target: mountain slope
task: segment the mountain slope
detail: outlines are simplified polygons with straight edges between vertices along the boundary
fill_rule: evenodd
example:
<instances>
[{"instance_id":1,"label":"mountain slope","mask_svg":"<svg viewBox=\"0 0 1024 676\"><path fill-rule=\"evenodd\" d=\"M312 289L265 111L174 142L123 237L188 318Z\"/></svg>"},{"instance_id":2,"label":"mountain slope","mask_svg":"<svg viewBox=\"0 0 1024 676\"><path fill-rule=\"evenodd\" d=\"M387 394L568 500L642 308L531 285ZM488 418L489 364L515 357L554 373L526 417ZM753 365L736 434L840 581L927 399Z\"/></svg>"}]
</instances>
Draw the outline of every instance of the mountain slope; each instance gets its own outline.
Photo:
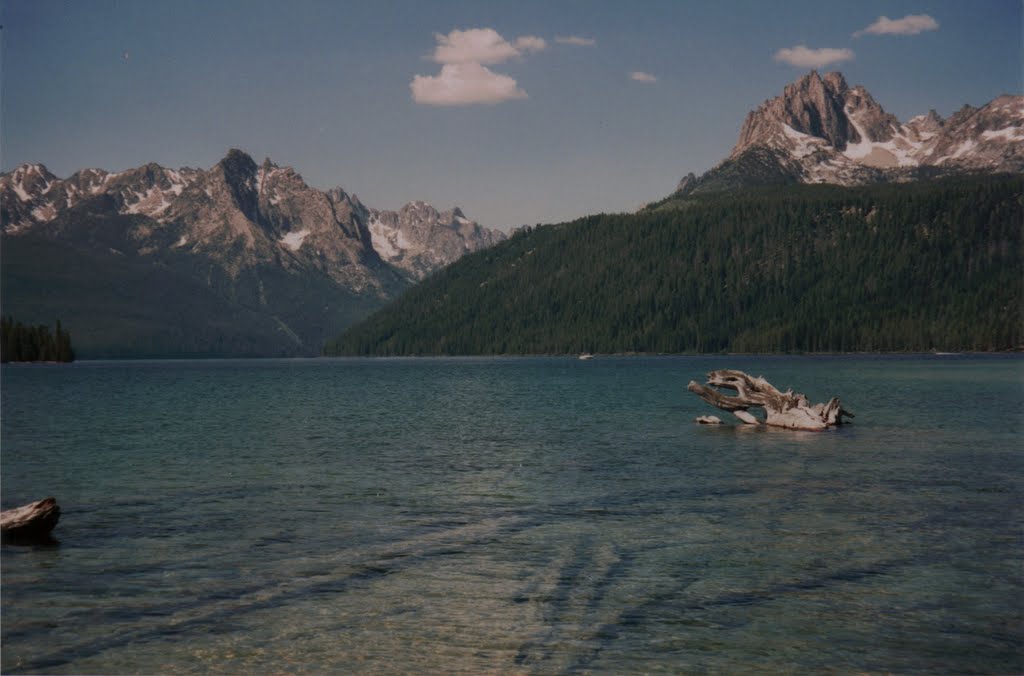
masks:
<instances>
[{"instance_id":1,"label":"mountain slope","mask_svg":"<svg viewBox=\"0 0 1024 676\"><path fill-rule=\"evenodd\" d=\"M841 73L833 72L821 77L814 71L785 87L782 95L767 101L749 113L743 123L737 143L727 158L700 177L690 174L681 181L673 197L762 185L796 183L821 183L857 185L891 181L899 182L943 175L974 173L1024 172L1024 96L1001 96L980 108L966 106L944 121L934 110L903 123L883 109L863 86L850 87Z\"/></svg>"},{"instance_id":2,"label":"mountain slope","mask_svg":"<svg viewBox=\"0 0 1024 676\"><path fill-rule=\"evenodd\" d=\"M192 355L201 356L311 355L319 352L325 339L382 305L411 283L470 251L503 238L458 214L462 222L443 223L436 216L424 225L413 215L433 208L423 205L388 231L398 239L406 230L417 234L382 248L370 224L389 212L373 211L339 188L323 192L309 187L295 170L266 161L259 166L244 152L233 150L211 170L169 170L154 164L118 173L87 169L61 180L39 165L26 165L0 177L0 216L4 225L3 310L23 321L50 322L59 317L74 335L80 357Z\"/></svg>"},{"instance_id":3,"label":"mountain slope","mask_svg":"<svg viewBox=\"0 0 1024 676\"><path fill-rule=\"evenodd\" d=\"M403 294L397 301L344 333L327 346L327 354L492 354L519 353L917 350L1006 349L1022 345L1022 223L1024 178L1004 176L853 188L803 186L691 197L685 209L615 216L597 216L521 233L493 248L466 257Z\"/></svg>"}]
</instances>

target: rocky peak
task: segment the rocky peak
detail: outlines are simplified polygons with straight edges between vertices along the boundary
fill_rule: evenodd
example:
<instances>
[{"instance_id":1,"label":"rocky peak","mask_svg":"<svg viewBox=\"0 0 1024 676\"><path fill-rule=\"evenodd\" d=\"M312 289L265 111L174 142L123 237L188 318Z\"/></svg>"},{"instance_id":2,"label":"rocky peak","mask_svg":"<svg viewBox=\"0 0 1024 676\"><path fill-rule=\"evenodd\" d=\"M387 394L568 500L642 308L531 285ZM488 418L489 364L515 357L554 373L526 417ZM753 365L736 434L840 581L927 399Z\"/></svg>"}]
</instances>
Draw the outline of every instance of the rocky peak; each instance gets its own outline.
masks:
<instances>
[{"instance_id":1,"label":"rocky peak","mask_svg":"<svg viewBox=\"0 0 1024 676\"><path fill-rule=\"evenodd\" d=\"M828 73L823 80L815 70L798 80L786 86L781 96L767 101L748 115L742 127L739 140L730 156L737 156L754 145L765 144L784 130L784 125L799 133L824 139L835 148L843 149L851 135L851 127L844 112L845 96L849 90L843 76L839 72Z\"/></svg>"},{"instance_id":2,"label":"rocky peak","mask_svg":"<svg viewBox=\"0 0 1024 676\"><path fill-rule=\"evenodd\" d=\"M900 124L899 120L894 116L885 112L864 87L859 86L847 91L844 97L845 102L844 111L853 128L848 143L878 142L890 141L898 131Z\"/></svg>"},{"instance_id":3,"label":"rocky peak","mask_svg":"<svg viewBox=\"0 0 1024 676\"><path fill-rule=\"evenodd\" d=\"M813 71L784 87L781 96L766 101L746 116L737 143L728 157L701 177L687 176L678 184L677 193L705 192L743 186L794 182L854 185L881 181L906 181L922 175L921 168L928 167L927 175L961 172L1024 172L1024 97L1004 95L979 108L966 105L945 121L933 110L903 123L885 111L863 85L850 86L838 71L822 76Z\"/></svg>"},{"instance_id":4,"label":"rocky peak","mask_svg":"<svg viewBox=\"0 0 1024 676\"><path fill-rule=\"evenodd\" d=\"M17 167L11 176L11 180L12 184L17 185L29 194L40 192L45 192L48 186L54 182L57 178L42 164L24 164Z\"/></svg>"},{"instance_id":5,"label":"rocky peak","mask_svg":"<svg viewBox=\"0 0 1024 676\"><path fill-rule=\"evenodd\" d=\"M239 177L249 177L254 176L258 167L252 157L243 151L232 148L221 161L216 165L223 169L226 174Z\"/></svg>"},{"instance_id":6,"label":"rocky peak","mask_svg":"<svg viewBox=\"0 0 1024 676\"><path fill-rule=\"evenodd\" d=\"M941 131L944 125L944 121L933 108L927 114L919 115L913 117L905 124L908 128L913 130L918 136L927 135L933 135Z\"/></svg>"},{"instance_id":7,"label":"rocky peak","mask_svg":"<svg viewBox=\"0 0 1024 676\"><path fill-rule=\"evenodd\" d=\"M849 88L844 77L841 72L834 71L826 74L822 81L823 85L827 88L841 95L843 93ZM811 72L816 74L816 70Z\"/></svg>"},{"instance_id":8,"label":"rocky peak","mask_svg":"<svg viewBox=\"0 0 1024 676\"><path fill-rule=\"evenodd\" d=\"M232 148L225 157L215 166L215 171L223 180L237 206L247 218L254 222L259 220L257 166L252 157L242 151Z\"/></svg>"},{"instance_id":9,"label":"rocky peak","mask_svg":"<svg viewBox=\"0 0 1024 676\"><path fill-rule=\"evenodd\" d=\"M414 201L403 206L398 212L370 210L369 227L373 248L383 260L402 270L413 279L422 279L436 269L455 261L465 253L491 246L506 238L503 233L485 228L466 217L463 211L457 206L445 212L440 212L430 204L422 201Z\"/></svg>"}]
</instances>

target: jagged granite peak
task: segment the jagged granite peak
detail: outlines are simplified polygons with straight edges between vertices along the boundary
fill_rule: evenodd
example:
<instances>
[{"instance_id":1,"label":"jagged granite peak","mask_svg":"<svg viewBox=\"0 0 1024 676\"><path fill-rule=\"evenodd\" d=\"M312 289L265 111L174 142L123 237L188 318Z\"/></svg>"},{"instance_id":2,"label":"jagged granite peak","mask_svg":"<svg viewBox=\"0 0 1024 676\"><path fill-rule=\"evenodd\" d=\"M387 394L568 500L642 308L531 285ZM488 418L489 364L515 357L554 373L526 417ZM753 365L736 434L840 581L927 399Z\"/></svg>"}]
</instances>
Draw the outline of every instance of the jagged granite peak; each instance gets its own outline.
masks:
<instances>
[{"instance_id":1,"label":"jagged granite peak","mask_svg":"<svg viewBox=\"0 0 1024 676\"><path fill-rule=\"evenodd\" d=\"M849 87L843 75L838 72L830 72L822 79L815 70L785 88L782 95L766 102L748 115L741 130L739 140L731 154L733 158L755 145L772 145L778 142L779 134L791 136L793 132L822 140L841 153L851 144L888 141L898 132L899 120L884 111L863 86Z\"/></svg>"},{"instance_id":2,"label":"jagged granite peak","mask_svg":"<svg viewBox=\"0 0 1024 676\"><path fill-rule=\"evenodd\" d=\"M459 206L441 213L429 203L421 201L406 203L398 212L370 210L369 230L374 248L384 261L402 270L413 280L422 279L438 268L449 264L467 253L489 247L505 239L504 233L486 228L467 218Z\"/></svg>"},{"instance_id":3,"label":"jagged granite peak","mask_svg":"<svg viewBox=\"0 0 1024 676\"><path fill-rule=\"evenodd\" d=\"M224 184L235 204L248 219L254 222L259 222L259 194L257 176L258 167L252 157L239 149L231 149L227 154L215 167L213 171L223 179Z\"/></svg>"},{"instance_id":4,"label":"jagged granite peak","mask_svg":"<svg viewBox=\"0 0 1024 676\"><path fill-rule=\"evenodd\" d=\"M0 207L5 217L4 222L10 221L14 223L32 223L39 219L48 217L52 214L45 197L58 180L43 164L26 164L18 167L12 172L0 178Z\"/></svg>"},{"instance_id":5,"label":"jagged granite peak","mask_svg":"<svg viewBox=\"0 0 1024 676\"><path fill-rule=\"evenodd\" d=\"M45 165L36 163L38 164L27 164L19 167L12 173L12 181L21 189L27 193L39 192L44 193L57 178L47 169Z\"/></svg>"},{"instance_id":6,"label":"jagged granite peak","mask_svg":"<svg viewBox=\"0 0 1024 676\"><path fill-rule=\"evenodd\" d=\"M966 105L945 121L933 110L904 122L884 110L863 85L849 86L841 72L829 72L823 77L813 71L784 87L782 95L766 101L746 116L736 144L728 157L699 178L688 174L679 184L675 194L681 195L756 185L791 183L827 183L854 185L883 181L905 181L920 177L962 172L1024 172L1024 96L1004 95L979 108Z\"/></svg>"},{"instance_id":7,"label":"jagged granite peak","mask_svg":"<svg viewBox=\"0 0 1024 676\"><path fill-rule=\"evenodd\" d=\"M762 143L778 132L781 123L799 132L822 138L838 148L843 148L850 135L850 129L843 111L844 97L848 90L845 79L838 73L830 73L823 79L814 70L799 80L786 86L782 95L765 102L757 109L749 113L741 129L739 140L731 155L735 157L751 146Z\"/></svg>"}]
</instances>

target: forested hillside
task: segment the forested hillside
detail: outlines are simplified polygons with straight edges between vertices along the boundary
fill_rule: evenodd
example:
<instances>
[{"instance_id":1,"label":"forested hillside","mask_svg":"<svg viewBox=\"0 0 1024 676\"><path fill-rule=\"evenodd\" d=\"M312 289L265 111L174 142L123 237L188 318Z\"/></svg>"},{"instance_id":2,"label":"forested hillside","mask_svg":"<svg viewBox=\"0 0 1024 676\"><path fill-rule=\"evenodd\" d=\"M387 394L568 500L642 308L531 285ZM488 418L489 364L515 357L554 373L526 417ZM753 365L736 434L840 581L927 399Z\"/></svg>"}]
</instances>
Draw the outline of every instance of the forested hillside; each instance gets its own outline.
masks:
<instances>
[{"instance_id":1,"label":"forested hillside","mask_svg":"<svg viewBox=\"0 0 1024 676\"><path fill-rule=\"evenodd\" d=\"M720 352L1006 350L1022 346L1024 177L1014 175L844 188L833 186L796 186L697 196L634 215L600 215L520 233L501 245L469 256L407 291L395 302L325 345L326 355L507 354L598 352Z\"/></svg>"}]
</instances>

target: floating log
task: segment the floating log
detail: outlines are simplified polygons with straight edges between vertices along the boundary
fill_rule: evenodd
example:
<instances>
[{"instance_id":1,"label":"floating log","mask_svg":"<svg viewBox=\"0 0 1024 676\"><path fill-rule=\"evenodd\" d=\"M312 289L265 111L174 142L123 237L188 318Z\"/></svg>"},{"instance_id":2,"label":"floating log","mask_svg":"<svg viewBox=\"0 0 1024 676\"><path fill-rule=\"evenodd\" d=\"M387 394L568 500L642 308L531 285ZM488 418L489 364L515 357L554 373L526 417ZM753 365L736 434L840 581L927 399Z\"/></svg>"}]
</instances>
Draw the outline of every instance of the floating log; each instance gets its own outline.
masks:
<instances>
[{"instance_id":1,"label":"floating log","mask_svg":"<svg viewBox=\"0 0 1024 676\"><path fill-rule=\"evenodd\" d=\"M747 424L759 424L759 420L746 411L753 406L765 409L764 424L798 430L823 430L829 427L843 424L843 416L854 418L853 414L843 409L839 399L834 397L826 403L811 405L803 394L795 394L790 390L782 393L761 376L756 378L737 370L723 369L709 373L706 386L691 380L687 389L718 408L731 412ZM724 394L715 388L736 391L736 396Z\"/></svg>"},{"instance_id":2,"label":"floating log","mask_svg":"<svg viewBox=\"0 0 1024 676\"><path fill-rule=\"evenodd\" d=\"M16 508L0 512L0 535L6 541L24 541L45 540L49 538L51 532L58 522L60 515L60 509L54 497L49 497L42 500Z\"/></svg>"}]
</instances>

